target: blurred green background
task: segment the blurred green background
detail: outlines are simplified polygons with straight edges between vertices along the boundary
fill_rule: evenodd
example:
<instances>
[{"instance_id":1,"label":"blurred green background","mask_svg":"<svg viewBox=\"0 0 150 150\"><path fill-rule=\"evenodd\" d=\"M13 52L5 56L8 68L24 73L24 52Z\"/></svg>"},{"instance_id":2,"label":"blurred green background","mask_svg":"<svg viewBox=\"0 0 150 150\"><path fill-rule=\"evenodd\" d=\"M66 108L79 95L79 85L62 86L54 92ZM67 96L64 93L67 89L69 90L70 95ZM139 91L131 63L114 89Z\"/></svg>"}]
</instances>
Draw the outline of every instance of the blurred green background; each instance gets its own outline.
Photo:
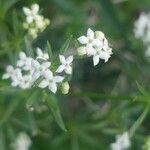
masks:
<instances>
[{"instance_id":1,"label":"blurred green background","mask_svg":"<svg viewBox=\"0 0 150 150\"><path fill-rule=\"evenodd\" d=\"M31 42L32 46L44 48L47 40L51 43L53 53L58 53L61 46L70 35L74 35L69 48L70 51L75 51L76 46L75 42L78 37L86 33L89 27L94 30L99 30L103 31L113 48L113 54L108 63L101 62L94 68L91 59L78 59L74 61L74 67L71 85L70 93L66 95L57 94L57 99L67 132L62 131L57 124L46 104L42 102L43 96L42 91L38 90L33 96L33 90L21 91L10 87L10 82L0 79L0 150L11 150L11 143L13 143L19 132L25 132L30 136L32 143L31 150L105 150L110 149L110 144L115 141L115 136L131 128L149 103L150 99L150 61L144 56L145 47L140 40L135 39L133 31L134 26L134 22L138 17L141 12L146 12L150 11L150 0L59 0L0 0L0 75L4 75L5 67L9 64L14 64L19 51L26 50L24 38L26 32L22 26L24 20L24 16L22 11L22 7L29 6L34 3L39 3L41 14L50 20L50 24L36 39ZM141 150L147 137L150 136L150 113L147 112L134 133L131 139L132 146L131 149L136 150ZM36 100L35 106L35 111L31 112L26 109L26 102L31 98Z\"/></svg>"}]
</instances>

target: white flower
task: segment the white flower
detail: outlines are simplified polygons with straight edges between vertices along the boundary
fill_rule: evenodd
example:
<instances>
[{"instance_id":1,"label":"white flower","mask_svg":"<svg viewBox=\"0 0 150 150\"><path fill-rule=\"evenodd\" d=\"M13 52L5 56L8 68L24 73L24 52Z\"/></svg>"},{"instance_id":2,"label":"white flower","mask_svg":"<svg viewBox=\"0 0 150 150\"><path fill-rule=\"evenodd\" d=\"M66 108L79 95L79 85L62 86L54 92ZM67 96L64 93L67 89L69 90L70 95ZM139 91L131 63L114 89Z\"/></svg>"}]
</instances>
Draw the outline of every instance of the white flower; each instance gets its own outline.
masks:
<instances>
[{"instance_id":1,"label":"white flower","mask_svg":"<svg viewBox=\"0 0 150 150\"><path fill-rule=\"evenodd\" d=\"M31 9L26 7L23 7L23 11L27 17L26 19L28 23L32 23L35 19L36 18L39 16L37 15L39 10L39 5L37 4L33 4L31 7Z\"/></svg>"},{"instance_id":2,"label":"white flower","mask_svg":"<svg viewBox=\"0 0 150 150\"><path fill-rule=\"evenodd\" d=\"M29 136L25 133L19 133L19 134L14 144L14 146L15 150L29 150L29 148L31 145L31 141Z\"/></svg>"},{"instance_id":3,"label":"white flower","mask_svg":"<svg viewBox=\"0 0 150 150\"><path fill-rule=\"evenodd\" d=\"M80 55L88 54L86 55L89 56L93 56L93 63L95 67L99 62L100 59L102 59L106 62L107 62L109 58L110 58L112 54L112 50L109 46L107 39L105 37L104 33L100 31L96 31L94 32L90 29L88 29L87 34L87 36L82 36L78 38L78 41L83 45L85 45L80 47L77 50Z\"/></svg>"},{"instance_id":4,"label":"white flower","mask_svg":"<svg viewBox=\"0 0 150 150\"><path fill-rule=\"evenodd\" d=\"M23 11L26 17L26 22L23 23L23 27L28 30L28 34L32 36L34 38L36 38L39 32L42 32L47 26L50 22L49 20L45 18L41 15L39 13L39 5L37 4L33 4L31 7L31 9L26 7L23 7Z\"/></svg>"},{"instance_id":5,"label":"white flower","mask_svg":"<svg viewBox=\"0 0 150 150\"><path fill-rule=\"evenodd\" d=\"M124 132L122 135L118 135L116 138L116 142L111 144L111 149L114 150L124 150L130 147L130 141L129 137L128 132Z\"/></svg>"},{"instance_id":6,"label":"white flower","mask_svg":"<svg viewBox=\"0 0 150 150\"><path fill-rule=\"evenodd\" d=\"M31 87L33 82L33 80L32 75L28 74L29 75L25 75L23 76L21 81L20 82L19 87L22 89L27 89Z\"/></svg>"},{"instance_id":7,"label":"white flower","mask_svg":"<svg viewBox=\"0 0 150 150\"><path fill-rule=\"evenodd\" d=\"M66 58L62 55L59 55L59 57L61 64L56 71L58 73L59 73L63 71L65 71L66 74L72 74L72 66L70 65L72 65L73 57L74 56L69 56L69 57L65 59Z\"/></svg>"},{"instance_id":8,"label":"white flower","mask_svg":"<svg viewBox=\"0 0 150 150\"><path fill-rule=\"evenodd\" d=\"M48 53L45 53L39 48L36 49L37 55L37 57L35 58L39 59L48 60L49 58Z\"/></svg>"},{"instance_id":9,"label":"white flower","mask_svg":"<svg viewBox=\"0 0 150 150\"><path fill-rule=\"evenodd\" d=\"M32 58L25 56L27 55L23 52L20 52L19 55L19 60L17 62L17 66L22 68L22 69L27 71L30 70L31 70L31 64Z\"/></svg>"},{"instance_id":10,"label":"white flower","mask_svg":"<svg viewBox=\"0 0 150 150\"><path fill-rule=\"evenodd\" d=\"M64 78L61 76L53 76L53 73L49 70L47 70L44 75L45 79L41 81L42 82L38 85L40 88L44 88L48 87L48 89L54 93L56 93L57 89L57 84L63 81Z\"/></svg>"},{"instance_id":11,"label":"white flower","mask_svg":"<svg viewBox=\"0 0 150 150\"><path fill-rule=\"evenodd\" d=\"M51 64L50 62L45 62L41 64L36 60L32 60L32 66L34 70L33 77L34 80L38 79L39 77L44 75L45 73L49 68Z\"/></svg>"}]
</instances>

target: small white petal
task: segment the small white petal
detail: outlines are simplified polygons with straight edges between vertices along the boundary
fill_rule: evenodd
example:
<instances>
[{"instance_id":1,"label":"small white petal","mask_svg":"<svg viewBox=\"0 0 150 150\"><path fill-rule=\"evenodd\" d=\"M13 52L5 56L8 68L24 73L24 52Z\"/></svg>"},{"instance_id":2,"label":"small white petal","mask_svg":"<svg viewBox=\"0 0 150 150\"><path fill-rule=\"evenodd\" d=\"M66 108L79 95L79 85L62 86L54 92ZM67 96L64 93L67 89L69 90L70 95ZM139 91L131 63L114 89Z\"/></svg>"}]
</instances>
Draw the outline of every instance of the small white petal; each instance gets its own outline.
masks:
<instances>
[{"instance_id":1,"label":"small white petal","mask_svg":"<svg viewBox=\"0 0 150 150\"><path fill-rule=\"evenodd\" d=\"M49 68L51 64L50 62L44 62L41 66L44 68Z\"/></svg>"},{"instance_id":2,"label":"small white petal","mask_svg":"<svg viewBox=\"0 0 150 150\"><path fill-rule=\"evenodd\" d=\"M95 55L94 57L93 55L93 63L95 67L99 62L99 56Z\"/></svg>"},{"instance_id":3,"label":"small white petal","mask_svg":"<svg viewBox=\"0 0 150 150\"><path fill-rule=\"evenodd\" d=\"M37 4L33 4L31 7L32 10L34 14L37 14L39 10L39 5Z\"/></svg>"},{"instance_id":4,"label":"small white petal","mask_svg":"<svg viewBox=\"0 0 150 150\"><path fill-rule=\"evenodd\" d=\"M60 62L63 64L66 63L65 57L63 55L59 55Z\"/></svg>"},{"instance_id":5,"label":"small white petal","mask_svg":"<svg viewBox=\"0 0 150 150\"><path fill-rule=\"evenodd\" d=\"M92 40L94 37L94 32L89 28L87 31L87 37Z\"/></svg>"},{"instance_id":6,"label":"small white petal","mask_svg":"<svg viewBox=\"0 0 150 150\"><path fill-rule=\"evenodd\" d=\"M48 80L52 80L53 78L53 74L50 70L46 70L43 74L44 77Z\"/></svg>"},{"instance_id":7,"label":"small white petal","mask_svg":"<svg viewBox=\"0 0 150 150\"><path fill-rule=\"evenodd\" d=\"M61 65L57 68L56 72L58 73L60 73L65 69L65 65Z\"/></svg>"},{"instance_id":8,"label":"small white petal","mask_svg":"<svg viewBox=\"0 0 150 150\"><path fill-rule=\"evenodd\" d=\"M7 73L5 73L2 77L2 79L6 79L10 78L10 75Z\"/></svg>"},{"instance_id":9,"label":"small white petal","mask_svg":"<svg viewBox=\"0 0 150 150\"><path fill-rule=\"evenodd\" d=\"M20 67L22 67L24 65L24 61L20 60L17 61L17 66Z\"/></svg>"},{"instance_id":10,"label":"small white petal","mask_svg":"<svg viewBox=\"0 0 150 150\"><path fill-rule=\"evenodd\" d=\"M30 15L31 13L30 9L26 7L23 7L23 11L26 16Z\"/></svg>"},{"instance_id":11,"label":"small white petal","mask_svg":"<svg viewBox=\"0 0 150 150\"><path fill-rule=\"evenodd\" d=\"M26 59L26 54L24 52L20 52L19 55L20 59Z\"/></svg>"},{"instance_id":12,"label":"small white petal","mask_svg":"<svg viewBox=\"0 0 150 150\"><path fill-rule=\"evenodd\" d=\"M103 40L105 37L104 33L100 31L95 31L95 37L99 39L99 40Z\"/></svg>"},{"instance_id":13,"label":"small white petal","mask_svg":"<svg viewBox=\"0 0 150 150\"><path fill-rule=\"evenodd\" d=\"M78 38L78 41L82 44L86 44L90 41L89 40L86 36L82 36Z\"/></svg>"},{"instance_id":14,"label":"small white petal","mask_svg":"<svg viewBox=\"0 0 150 150\"><path fill-rule=\"evenodd\" d=\"M55 76L54 79L55 82L58 83L63 81L64 77L60 76Z\"/></svg>"},{"instance_id":15,"label":"small white petal","mask_svg":"<svg viewBox=\"0 0 150 150\"><path fill-rule=\"evenodd\" d=\"M42 80L44 81L41 81L39 85L38 86L38 87L43 88L47 87L49 84L50 83L46 80Z\"/></svg>"},{"instance_id":16,"label":"small white petal","mask_svg":"<svg viewBox=\"0 0 150 150\"><path fill-rule=\"evenodd\" d=\"M92 44L94 47L95 48L102 48L103 46L103 41L102 41L98 39L94 39L92 43Z\"/></svg>"},{"instance_id":17,"label":"small white petal","mask_svg":"<svg viewBox=\"0 0 150 150\"><path fill-rule=\"evenodd\" d=\"M72 63L73 59L73 56L69 56L66 60L68 64Z\"/></svg>"},{"instance_id":18,"label":"small white petal","mask_svg":"<svg viewBox=\"0 0 150 150\"><path fill-rule=\"evenodd\" d=\"M56 83L52 82L51 84L50 82L48 89L49 87L49 91L50 90L54 93L56 93L57 89L57 87Z\"/></svg>"},{"instance_id":19,"label":"small white petal","mask_svg":"<svg viewBox=\"0 0 150 150\"><path fill-rule=\"evenodd\" d=\"M43 56L43 53L41 49L39 48L36 49L37 54L39 57Z\"/></svg>"},{"instance_id":20,"label":"small white petal","mask_svg":"<svg viewBox=\"0 0 150 150\"><path fill-rule=\"evenodd\" d=\"M9 65L8 65L6 69L7 72L10 72L14 71L14 70L13 66Z\"/></svg>"},{"instance_id":21,"label":"small white petal","mask_svg":"<svg viewBox=\"0 0 150 150\"><path fill-rule=\"evenodd\" d=\"M31 16L27 16L26 19L27 23L29 23L29 24L33 22L34 18ZM32 31L31 29L30 31ZM34 31L35 31L35 30L34 29Z\"/></svg>"},{"instance_id":22,"label":"small white petal","mask_svg":"<svg viewBox=\"0 0 150 150\"><path fill-rule=\"evenodd\" d=\"M40 63L36 60L31 60L31 64L35 69L36 67L36 69L40 67Z\"/></svg>"},{"instance_id":23,"label":"small white petal","mask_svg":"<svg viewBox=\"0 0 150 150\"><path fill-rule=\"evenodd\" d=\"M91 44L90 44L86 46L86 52L88 56L91 56L95 54L95 50L92 46Z\"/></svg>"},{"instance_id":24,"label":"small white petal","mask_svg":"<svg viewBox=\"0 0 150 150\"><path fill-rule=\"evenodd\" d=\"M40 76L41 75L39 71L35 71L37 72L34 72L32 76L33 78L33 80L37 80Z\"/></svg>"},{"instance_id":25,"label":"small white petal","mask_svg":"<svg viewBox=\"0 0 150 150\"><path fill-rule=\"evenodd\" d=\"M67 66L65 69L66 74L72 74L72 67L71 66Z\"/></svg>"}]
</instances>

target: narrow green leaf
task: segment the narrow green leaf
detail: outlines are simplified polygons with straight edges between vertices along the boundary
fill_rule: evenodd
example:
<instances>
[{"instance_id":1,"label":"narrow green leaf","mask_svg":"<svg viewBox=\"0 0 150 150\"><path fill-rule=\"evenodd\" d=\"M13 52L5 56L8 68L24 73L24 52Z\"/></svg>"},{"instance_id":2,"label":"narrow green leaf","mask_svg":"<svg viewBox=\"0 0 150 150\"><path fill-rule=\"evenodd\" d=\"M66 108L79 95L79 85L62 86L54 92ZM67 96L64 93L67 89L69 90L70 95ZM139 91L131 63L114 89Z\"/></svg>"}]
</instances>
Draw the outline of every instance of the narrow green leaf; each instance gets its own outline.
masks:
<instances>
[{"instance_id":1,"label":"narrow green leaf","mask_svg":"<svg viewBox=\"0 0 150 150\"><path fill-rule=\"evenodd\" d=\"M131 138L135 132L140 126L144 120L149 110L149 106L147 106L143 112L135 122L131 128L130 127L129 134Z\"/></svg>"},{"instance_id":2,"label":"narrow green leaf","mask_svg":"<svg viewBox=\"0 0 150 150\"><path fill-rule=\"evenodd\" d=\"M64 54L68 48L70 44L71 40L73 36L71 35L65 42L60 49L60 54Z\"/></svg>"},{"instance_id":3,"label":"narrow green leaf","mask_svg":"<svg viewBox=\"0 0 150 150\"><path fill-rule=\"evenodd\" d=\"M146 96L148 95L148 94L142 86L136 81L136 84L138 89L141 93L142 94Z\"/></svg>"},{"instance_id":4,"label":"narrow green leaf","mask_svg":"<svg viewBox=\"0 0 150 150\"><path fill-rule=\"evenodd\" d=\"M47 100L48 105L51 110L56 121L59 126L62 130L67 131L66 129L61 115L60 112L59 106L58 106L56 97L54 95L50 95L46 97L46 102Z\"/></svg>"},{"instance_id":5,"label":"narrow green leaf","mask_svg":"<svg viewBox=\"0 0 150 150\"><path fill-rule=\"evenodd\" d=\"M53 58L53 55L51 46L48 40L47 43L46 49L49 56L49 58L52 62Z\"/></svg>"},{"instance_id":6,"label":"narrow green leaf","mask_svg":"<svg viewBox=\"0 0 150 150\"><path fill-rule=\"evenodd\" d=\"M25 49L28 55L32 57L34 57L34 54L32 46L30 42L27 38L26 36L25 38L25 48L27 49Z\"/></svg>"}]
</instances>

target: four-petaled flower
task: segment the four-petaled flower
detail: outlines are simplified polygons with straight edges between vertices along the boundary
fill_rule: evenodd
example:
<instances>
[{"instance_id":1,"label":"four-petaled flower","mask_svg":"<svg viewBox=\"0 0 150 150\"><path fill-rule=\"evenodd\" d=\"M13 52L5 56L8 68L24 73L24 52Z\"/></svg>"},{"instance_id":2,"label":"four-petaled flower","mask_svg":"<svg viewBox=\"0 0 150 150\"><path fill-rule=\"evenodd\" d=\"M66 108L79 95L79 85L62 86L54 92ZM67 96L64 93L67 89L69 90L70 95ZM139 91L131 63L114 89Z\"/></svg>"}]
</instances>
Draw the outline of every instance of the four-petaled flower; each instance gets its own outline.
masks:
<instances>
[{"instance_id":1,"label":"four-petaled flower","mask_svg":"<svg viewBox=\"0 0 150 150\"><path fill-rule=\"evenodd\" d=\"M19 60L17 62L17 66L22 68L22 69L27 71L30 70L31 70L31 64L32 58L25 56L27 55L23 52L20 52L19 55Z\"/></svg>"},{"instance_id":2,"label":"four-petaled flower","mask_svg":"<svg viewBox=\"0 0 150 150\"><path fill-rule=\"evenodd\" d=\"M48 87L48 89L54 93L56 93L57 89L57 83L59 83L63 81L64 77L60 76L53 76L53 73L49 70L47 70L44 75L45 79L41 81L39 85L37 85L41 88L45 88Z\"/></svg>"},{"instance_id":3,"label":"four-petaled flower","mask_svg":"<svg viewBox=\"0 0 150 150\"><path fill-rule=\"evenodd\" d=\"M34 80L38 79L39 77L44 75L45 73L49 68L51 64L50 62L45 62L41 64L36 60L32 60L32 65L34 72L33 70L33 75L32 76Z\"/></svg>"},{"instance_id":4,"label":"four-petaled flower","mask_svg":"<svg viewBox=\"0 0 150 150\"><path fill-rule=\"evenodd\" d=\"M39 5L37 4L33 4L31 7L31 9L26 7L23 7L23 10L26 16L26 20L28 23L32 23L35 19L39 17L38 13L39 11Z\"/></svg>"},{"instance_id":5,"label":"four-petaled flower","mask_svg":"<svg viewBox=\"0 0 150 150\"><path fill-rule=\"evenodd\" d=\"M72 66L70 65L72 65L73 57L74 56L69 56L69 57L65 59L66 58L62 55L59 55L59 57L61 64L56 71L56 72L61 73L63 71L65 71L66 74L72 74Z\"/></svg>"}]
</instances>

